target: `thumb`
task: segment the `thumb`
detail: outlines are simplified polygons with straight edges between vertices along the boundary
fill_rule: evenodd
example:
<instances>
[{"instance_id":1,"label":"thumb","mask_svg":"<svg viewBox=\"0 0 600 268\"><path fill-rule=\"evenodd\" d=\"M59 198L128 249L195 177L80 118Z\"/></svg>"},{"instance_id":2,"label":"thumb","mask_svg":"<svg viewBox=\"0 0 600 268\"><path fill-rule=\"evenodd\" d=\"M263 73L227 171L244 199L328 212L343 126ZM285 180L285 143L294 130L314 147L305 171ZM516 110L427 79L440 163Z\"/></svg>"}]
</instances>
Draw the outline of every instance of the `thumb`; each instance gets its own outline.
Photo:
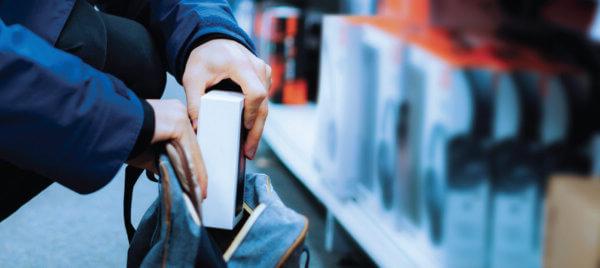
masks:
<instances>
[{"instance_id":1,"label":"thumb","mask_svg":"<svg viewBox=\"0 0 600 268\"><path fill-rule=\"evenodd\" d=\"M201 95L201 92L197 90L189 90L186 94L188 115L191 121L194 131L197 131L198 123L199 111L199 107Z\"/></svg>"}]
</instances>

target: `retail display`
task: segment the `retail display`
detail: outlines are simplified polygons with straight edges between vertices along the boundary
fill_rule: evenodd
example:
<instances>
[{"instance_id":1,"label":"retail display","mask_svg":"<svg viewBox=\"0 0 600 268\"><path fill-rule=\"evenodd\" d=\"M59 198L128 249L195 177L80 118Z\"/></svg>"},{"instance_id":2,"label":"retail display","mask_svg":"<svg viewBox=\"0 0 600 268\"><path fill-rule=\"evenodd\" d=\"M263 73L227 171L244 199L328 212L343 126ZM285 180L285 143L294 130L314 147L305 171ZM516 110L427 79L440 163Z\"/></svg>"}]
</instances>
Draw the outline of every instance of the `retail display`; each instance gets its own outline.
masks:
<instances>
[{"instance_id":1,"label":"retail display","mask_svg":"<svg viewBox=\"0 0 600 268\"><path fill-rule=\"evenodd\" d=\"M321 28L320 38L309 38L321 44L310 55L320 55L319 66L305 65L318 73L318 86L308 86L307 92L317 92L316 108L309 104L302 112L303 123L312 122L310 138L301 139L303 146L312 146L309 164L288 165L293 172L310 177L300 179L324 203L332 201L330 194L343 204L324 204L327 209L347 221L346 211L366 211L358 216L371 219L377 224L367 227L358 227L349 223L341 223L365 250L378 258L395 254L377 254L382 250L363 237L373 229L389 237L401 251L419 265L431 260L445 267L541 267L543 259L562 264L569 258L557 253L561 245L544 237L545 226L551 218L544 211L564 208L545 208L543 204L552 202L547 194L549 178L557 174L590 175L593 155L597 153L590 146L600 127L595 115L600 112L597 74L600 70L598 3L586 0L527 1L492 0L461 1L453 0L380 0L376 1L347 1L339 4L340 15L324 15L320 21L319 4L310 3L267 6L258 18L262 23L258 36L259 54L279 70L290 62L283 45L293 43L271 38L286 36L285 25L295 17L307 18L310 12L313 29ZM286 77L276 74L272 96L274 102L286 104L299 103L284 98ZM294 43L309 35L306 26ZM566 228L561 224L556 231L564 235ZM588 254L586 260L594 260L594 254ZM295 60L303 58L299 49ZM283 139L274 139L277 147ZM371 16L351 15L376 13ZM294 158L283 156L284 162ZM554 249L544 251L544 245Z\"/></svg>"}]
</instances>

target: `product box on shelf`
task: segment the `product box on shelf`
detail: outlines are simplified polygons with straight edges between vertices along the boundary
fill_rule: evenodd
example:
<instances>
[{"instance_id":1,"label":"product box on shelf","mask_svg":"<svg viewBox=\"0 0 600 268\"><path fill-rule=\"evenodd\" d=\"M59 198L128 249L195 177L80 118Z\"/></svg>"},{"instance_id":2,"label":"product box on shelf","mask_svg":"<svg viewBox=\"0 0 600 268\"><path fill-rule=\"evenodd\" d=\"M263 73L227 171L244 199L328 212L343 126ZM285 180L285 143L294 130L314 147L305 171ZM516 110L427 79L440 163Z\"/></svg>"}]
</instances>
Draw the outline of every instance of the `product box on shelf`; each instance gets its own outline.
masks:
<instances>
[{"instance_id":1,"label":"product box on shelf","mask_svg":"<svg viewBox=\"0 0 600 268\"><path fill-rule=\"evenodd\" d=\"M372 174L363 181L364 187L369 190L377 204L378 209L391 219L395 226L401 220L399 216L404 194L400 185L401 181L408 176L408 168L406 161L408 154L407 128L408 120L407 100L402 91L400 85L402 57L402 47L401 36L380 26L383 22L364 25L363 32L362 54L365 62L364 75L371 92L375 96L373 116L373 140L371 156ZM397 22L392 20L384 23L397 27Z\"/></svg>"},{"instance_id":2,"label":"product box on shelf","mask_svg":"<svg viewBox=\"0 0 600 268\"><path fill-rule=\"evenodd\" d=\"M552 268L557 267L598 267L600 263L600 180L592 178L561 176L556 176L551 179L546 202L544 255L544 266Z\"/></svg>"},{"instance_id":3,"label":"product box on shelf","mask_svg":"<svg viewBox=\"0 0 600 268\"><path fill-rule=\"evenodd\" d=\"M528 267L539 267L539 259L537 242L540 196L540 181L542 174L538 164L540 159L538 145L542 119L541 112L541 91L538 83L539 73L533 70L525 71L521 70L517 71L508 69L499 76L495 99L494 137L495 143L490 156L490 164L493 176L493 187L494 191L491 198L490 228L490 267L502 267L518 265L524 265Z\"/></svg>"},{"instance_id":4,"label":"product box on shelf","mask_svg":"<svg viewBox=\"0 0 600 268\"><path fill-rule=\"evenodd\" d=\"M544 197L544 187L546 178L550 171L573 170L573 166L563 166L559 157L551 154L559 152L550 147L566 138L565 132L569 127L572 116L566 106L568 98L564 94L576 89L564 89L558 77L563 75L574 76L570 69L534 56L527 51L517 51L516 57L507 64L498 79L498 87L495 98L494 136L495 142L490 157L493 179L493 193L491 199L489 261L490 267L505 267L519 265L530 267L540 267L541 261L542 201ZM583 166L574 158L567 161L575 164L575 170ZM573 150L577 148L567 148Z\"/></svg>"},{"instance_id":5,"label":"product box on shelf","mask_svg":"<svg viewBox=\"0 0 600 268\"><path fill-rule=\"evenodd\" d=\"M433 246L439 246L441 238L441 230L448 176L447 161L448 154L447 150L449 142L456 136L466 134L470 129L472 111L470 83L466 80L465 69L469 63L469 59L453 49L454 43L444 32L429 31L407 37L406 49L403 66L402 89L407 99L408 121L408 143L410 147L407 166L409 166L408 175L401 183L403 196L403 216L421 229Z\"/></svg>"},{"instance_id":6,"label":"product box on shelf","mask_svg":"<svg viewBox=\"0 0 600 268\"><path fill-rule=\"evenodd\" d=\"M487 255L489 215L489 200L491 193L491 171L487 162L490 140L493 93L494 89L494 72L481 66L472 66L464 70L465 81L469 84L470 93L469 100L471 104L472 114L469 133L453 137L448 143L446 160L447 172L447 184L445 193L440 236L441 243L444 250L444 262L447 267L484 267Z\"/></svg>"},{"instance_id":7,"label":"product box on shelf","mask_svg":"<svg viewBox=\"0 0 600 268\"><path fill-rule=\"evenodd\" d=\"M373 64L363 62L361 43L361 37L362 27L358 24L351 22L348 17L340 16L325 16L323 20L323 26L319 81L319 90L317 102L317 131L313 154L314 165L324 184L339 197L343 199L355 197L360 182L368 178L370 174L370 145L372 134L372 115L374 98L372 85L368 85L364 80L365 64Z\"/></svg>"},{"instance_id":8,"label":"product box on shelf","mask_svg":"<svg viewBox=\"0 0 600 268\"><path fill-rule=\"evenodd\" d=\"M493 157L495 144L505 139L511 139L527 129L539 127L539 105L523 105L527 100L541 101L539 96L525 97L521 94L525 87L533 91L540 90L525 77L514 78L513 72L521 67L543 72L543 62L536 62L535 56L515 54L517 59L504 58L488 47L464 48L443 31L427 30L406 35L406 53L402 67L402 90L408 100L409 120L409 142L413 147L409 155L409 179L402 183L409 189L403 198L403 218L412 220L433 247L443 250L445 264L456 267L469 266L485 266L488 259L488 244L499 252L512 247L528 261L536 257L537 218L539 220L539 168L526 165L535 159L524 157L523 161L497 164L487 162ZM501 237L490 240L489 232L506 230L501 227L514 225L518 225L523 236L511 246L509 241ZM521 177L523 187L495 187L510 183L514 176ZM522 213L503 214L505 205L510 203ZM518 158L510 146L502 156L509 160ZM507 172L498 177L493 168L503 168ZM413 208L404 199L418 200ZM495 184L498 179L504 184ZM493 194L492 189L501 191Z\"/></svg>"}]
</instances>

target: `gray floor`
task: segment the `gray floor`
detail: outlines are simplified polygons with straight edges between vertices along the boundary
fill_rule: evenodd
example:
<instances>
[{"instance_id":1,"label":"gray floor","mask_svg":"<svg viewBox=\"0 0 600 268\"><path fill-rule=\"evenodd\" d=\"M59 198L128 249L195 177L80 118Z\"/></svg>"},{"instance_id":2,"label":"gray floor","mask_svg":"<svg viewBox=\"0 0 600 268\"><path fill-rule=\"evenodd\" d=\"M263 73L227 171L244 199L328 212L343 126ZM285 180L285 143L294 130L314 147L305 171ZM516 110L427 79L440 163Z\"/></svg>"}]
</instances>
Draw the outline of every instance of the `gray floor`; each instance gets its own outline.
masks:
<instances>
[{"instance_id":1,"label":"gray floor","mask_svg":"<svg viewBox=\"0 0 600 268\"><path fill-rule=\"evenodd\" d=\"M0 267L123 267L126 262L127 241L122 220L123 172L122 169L109 185L94 193L87 195L79 195L57 184L52 185L7 219L0 223ZM256 160L248 163L248 172L259 172L268 173L272 179L274 186L286 204L309 217L310 221L309 235L307 243L311 252L311 267L352 266L371 266L372 264L357 250L355 245L350 242L350 252L340 253L327 253L323 248L324 210L281 164L266 145L261 144ZM132 213L134 222L138 221L145 210L157 194L156 185L148 180L140 180L135 189ZM170 77L165 97L183 99L183 92Z\"/></svg>"}]
</instances>

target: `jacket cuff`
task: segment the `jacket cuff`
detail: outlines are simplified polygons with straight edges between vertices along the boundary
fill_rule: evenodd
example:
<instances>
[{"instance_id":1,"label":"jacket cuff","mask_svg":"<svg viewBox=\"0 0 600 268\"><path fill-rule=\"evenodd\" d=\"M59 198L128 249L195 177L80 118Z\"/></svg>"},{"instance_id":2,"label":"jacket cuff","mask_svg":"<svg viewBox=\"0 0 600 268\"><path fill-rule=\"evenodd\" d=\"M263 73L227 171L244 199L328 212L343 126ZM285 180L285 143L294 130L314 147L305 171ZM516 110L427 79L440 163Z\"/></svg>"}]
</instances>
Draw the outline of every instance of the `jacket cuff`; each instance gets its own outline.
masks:
<instances>
[{"instance_id":1,"label":"jacket cuff","mask_svg":"<svg viewBox=\"0 0 600 268\"><path fill-rule=\"evenodd\" d=\"M143 111L143 122L135 144L129 154L128 159L129 160L136 157L141 154L144 150L150 146L152 139L154 135L155 125L155 116L154 111L151 105L144 99L139 99L142 105Z\"/></svg>"}]
</instances>

